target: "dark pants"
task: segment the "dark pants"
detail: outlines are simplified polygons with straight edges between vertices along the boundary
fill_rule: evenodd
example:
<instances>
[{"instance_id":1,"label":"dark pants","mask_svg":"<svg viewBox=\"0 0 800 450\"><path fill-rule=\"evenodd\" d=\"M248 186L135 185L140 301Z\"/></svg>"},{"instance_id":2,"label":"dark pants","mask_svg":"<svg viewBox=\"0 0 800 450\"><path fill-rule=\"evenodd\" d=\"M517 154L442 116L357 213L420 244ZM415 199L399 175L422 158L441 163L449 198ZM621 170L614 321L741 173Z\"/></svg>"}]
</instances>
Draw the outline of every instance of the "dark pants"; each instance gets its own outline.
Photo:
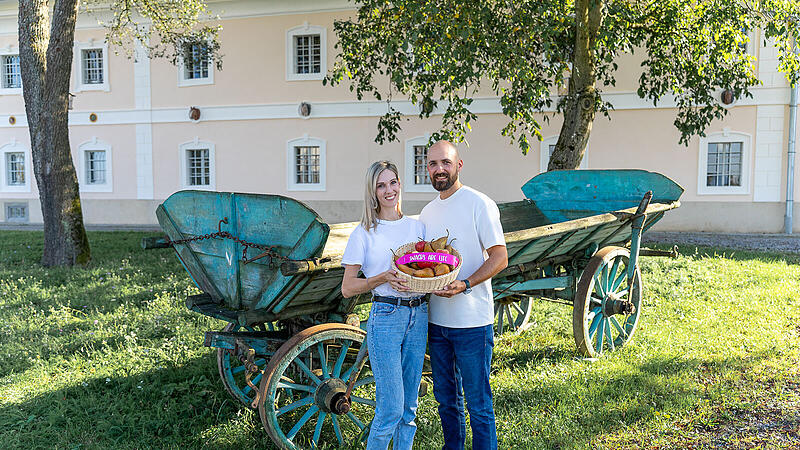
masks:
<instances>
[{"instance_id":1,"label":"dark pants","mask_svg":"<svg viewBox=\"0 0 800 450\"><path fill-rule=\"evenodd\" d=\"M474 450L497 449L496 426L489 380L491 359L493 346L493 326L470 328L452 328L429 324L428 336L435 397L439 405L438 410L442 425L445 444L444 449L464 449L466 436L466 423L464 409L464 398L469 412L472 432L472 442Z\"/></svg>"}]
</instances>

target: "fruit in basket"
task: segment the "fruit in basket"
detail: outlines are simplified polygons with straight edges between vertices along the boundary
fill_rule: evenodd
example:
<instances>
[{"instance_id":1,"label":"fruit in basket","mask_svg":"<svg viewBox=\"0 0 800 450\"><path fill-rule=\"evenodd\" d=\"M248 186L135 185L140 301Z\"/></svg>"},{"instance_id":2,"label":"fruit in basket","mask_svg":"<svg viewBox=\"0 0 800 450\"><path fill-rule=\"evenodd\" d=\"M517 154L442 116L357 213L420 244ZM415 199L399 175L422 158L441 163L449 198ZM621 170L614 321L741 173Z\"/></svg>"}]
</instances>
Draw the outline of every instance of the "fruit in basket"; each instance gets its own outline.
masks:
<instances>
[{"instance_id":1,"label":"fruit in basket","mask_svg":"<svg viewBox=\"0 0 800 450\"><path fill-rule=\"evenodd\" d=\"M415 270L404 264L396 264L396 267L402 272L406 274L414 276L412 275L416 271Z\"/></svg>"},{"instance_id":2,"label":"fruit in basket","mask_svg":"<svg viewBox=\"0 0 800 450\"><path fill-rule=\"evenodd\" d=\"M434 270L435 276L439 276L447 274L451 272L450 266L447 264L441 263L436 266Z\"/></svg>"},{"instance_id":3,"label":"fruit in basket","mask_svg":"<svg viewBox=\"0 0 800 450\"><path fill-rule=\"evenodd\" d=\"M419 267L421 269L430 268L434 268L438 263L430 261L421 261L416 263Z\"/></svg>"},{"instance_id":4,"label":"fruit in basket","mask_svg":"<svg viewBox=\"0 0 800 450\"><path fill-rule=\"evenodd\" d=\"M435 276L435 274L434 269L430 268L423 268L425 269L420 269L415 271L412 276L419 278L431 278Z\"/></svg>"},{"instance_id":5,"label":"fruit in basket","mask_svg":"<svg viewBox=\"0 0 800 450\"><path fill-rule=\"evenodd\" d=\"M429 242L425 244L424 248L424 252L431 253L435 252L434 251L434 249L432 247L430 242Z\"/></svg>"},{"instance_id":6,"label":"fruit in basket","mask_svg":"<svg viewBox=\"0 0 800 450\"><path fill-rule=\"evenodd\" d=\"M417 252L421 252L424 251L425 245L428 243L422 239L415 244L415 249Z\"/></svg>"}]
</instances>

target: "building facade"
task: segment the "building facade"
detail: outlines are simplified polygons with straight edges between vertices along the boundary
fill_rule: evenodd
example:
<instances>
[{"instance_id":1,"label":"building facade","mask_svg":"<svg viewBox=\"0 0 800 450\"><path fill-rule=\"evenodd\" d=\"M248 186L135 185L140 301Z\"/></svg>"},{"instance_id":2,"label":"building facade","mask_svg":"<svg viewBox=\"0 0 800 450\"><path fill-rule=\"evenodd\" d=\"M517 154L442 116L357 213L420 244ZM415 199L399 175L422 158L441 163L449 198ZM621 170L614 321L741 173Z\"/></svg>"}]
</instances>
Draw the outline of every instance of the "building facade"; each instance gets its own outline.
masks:
<instances>
[{"instance_id":1,"label":"building facade","mask_svg":"<svg viewBox=\"0 0 800 450\"><path fill-rule=\"evenodd\" d=\"M222 71L202 58L198 48L187 48L187 58L177 67L164 60L148 59L141 48L131 60L108 46L95 16L81 15L77 26L71 90L70 133L74 161L80 183L85 222L91 224L156 224L155 207L171 194L183 188L282 194L304 201L331 222L359 219L366 166L377 159L391 159L403 170L405 212L415 213L434 196L422 164L428 135L437 128L440 116L419 121L416 107L402 100L395 105L412 119L404 123L400 141L379 146L374 141L378 117L387 109L384 102L357 101L346 86L323 86L321 80L335 59L333 22L353 14L352 4L341 0L293 1L230 0L210 2L212 11L221 15ZM732 102L726 118L711 125L705 138L693 138L688 147L678 144L679 133L672 124L677 111L667 100L655 107L636 96L638 61L633 57L619 61L618 84L605 90L605 97L615 106L610 119L597 118L581 168L639 168L664 173L686 188L681 208L663 218L657 229L742 232L782 232L786 199L790 88L777 66L775 49L753 32L748 50L757 58L756 70L764 85L753 90L754 98ZM19 68L16 0L0 0L0 202L0 221L42 223L32 164ZM522 199L521 185L545 169L562 121L556 114L543 128L544 141L525 156L499 132L506 122L496 97L484 96L472 104L479 117L462 149L464 182L484 192L499 202ZM800 198L800 183L795 183L794 198ZM796 219L793 230L800 231L800 219Z\"/></svg>"}]
</instances>

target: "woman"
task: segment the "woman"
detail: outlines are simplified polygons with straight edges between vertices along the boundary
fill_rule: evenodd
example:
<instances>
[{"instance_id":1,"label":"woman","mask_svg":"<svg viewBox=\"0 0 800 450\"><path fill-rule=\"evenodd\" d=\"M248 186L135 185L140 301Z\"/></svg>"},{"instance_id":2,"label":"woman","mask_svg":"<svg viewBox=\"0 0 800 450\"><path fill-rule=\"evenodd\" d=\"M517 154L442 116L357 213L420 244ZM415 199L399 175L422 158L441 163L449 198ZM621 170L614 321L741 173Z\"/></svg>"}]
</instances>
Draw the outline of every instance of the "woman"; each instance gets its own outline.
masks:
<instances>
[{"instance_id":1,"label":"woman","mask_svg":"<svg viewBox=\"0 0 800 450\"><path fill-rule=\"evenodd\" d=\"M351 234L342 258L345 269L342 285L342 294L347 297L372 291L373 301L367 325L367 342L371 367L374 375L376 388L376 408L368 439L367 449L386 449L393 438L393 449L411 449L416 429L415 420L418 394L427 339L428 305L421 295L408 292L392 266L392 251L404 244L417 241L424 233L424 227L419 221L403 216L401 209L401 185L396 166L389 161L380 161L371 165L366 173L365 203L362 221ZM366 278L358 278L359 269Z\"/></svg>"}]
</instances>

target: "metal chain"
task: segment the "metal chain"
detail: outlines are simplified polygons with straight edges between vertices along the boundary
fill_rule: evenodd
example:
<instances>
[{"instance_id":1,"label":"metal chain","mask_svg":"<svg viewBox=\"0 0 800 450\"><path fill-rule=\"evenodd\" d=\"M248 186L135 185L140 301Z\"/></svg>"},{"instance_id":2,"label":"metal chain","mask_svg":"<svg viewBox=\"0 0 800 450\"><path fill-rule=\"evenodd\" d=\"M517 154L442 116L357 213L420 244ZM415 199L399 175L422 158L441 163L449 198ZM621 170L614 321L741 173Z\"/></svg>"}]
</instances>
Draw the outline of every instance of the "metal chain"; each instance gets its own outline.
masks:
<instances>
[{"instance_id":1,"label":"metal chain","mask_svg":"<svg viewBox=\"0 0 800 450\"><path fill-rule=\"evenodd\" d=\"M254 243L240 239L226 231L221 231L221 224L228 224L228 218L226 217L219 221L218 228L218 232L211 233L178 240L168 240L169 245L182 244L209 239L218 238L230 239L244 247L242 258L247 263L247 251L249 247L257 248L264 252L260 257L267 256L282 261L291 261L291 259L281 255L275 251L275 246Z\"/></svg>"}]
</instances>

